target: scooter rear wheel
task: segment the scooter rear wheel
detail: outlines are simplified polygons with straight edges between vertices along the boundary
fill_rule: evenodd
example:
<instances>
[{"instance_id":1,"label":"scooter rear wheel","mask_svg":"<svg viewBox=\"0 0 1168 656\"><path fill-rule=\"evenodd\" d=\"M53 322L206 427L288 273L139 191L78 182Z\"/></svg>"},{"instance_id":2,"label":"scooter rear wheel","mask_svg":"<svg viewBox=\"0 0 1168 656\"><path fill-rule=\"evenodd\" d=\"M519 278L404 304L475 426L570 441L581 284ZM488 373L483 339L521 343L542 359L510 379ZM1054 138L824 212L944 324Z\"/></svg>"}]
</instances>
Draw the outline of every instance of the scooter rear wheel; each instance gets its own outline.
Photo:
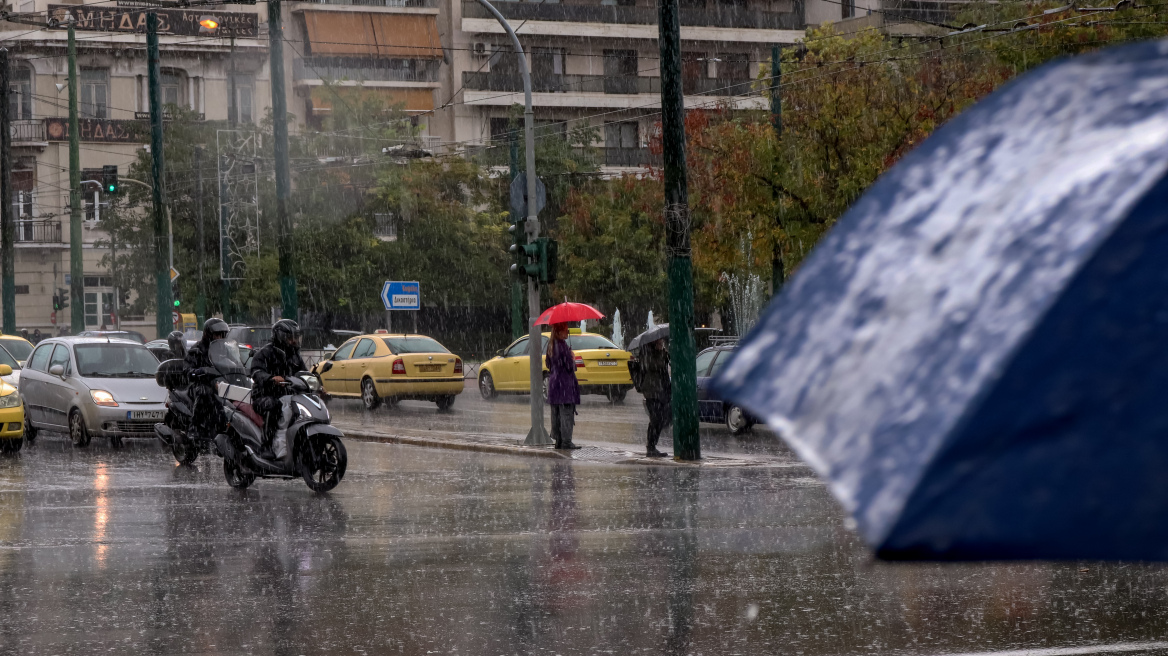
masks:
<instances>
[{"instance_id":1,"label":"scooter rear wheel","mask_svg":"<svg viewBox=\"0 0 1168 656\"><path fill-rule=\"evenodd\" d=\"M172 453L177 463L181 465L191 465L198 457L199 451L196 445L186 436L176 432L172 445Z\"/></svg>"},{"instance_id":2,"label":"scooter rear wheel","mask_svg":"<svg viewBox=\"0 0 1168 656\"><path fill-rule=\"evenodd\" d=\"M224 458L223 463L223 469L226 481L232 487L238 489L245 489L251 485L255 478L255 474L245 473L232 461L228 458Z\"/></svg>"},{"instance_id":3,"label":"scooter rear wheel","mask_svg":"<svg viewBox=\"0 0 1168 656\"><path fill-rule=\"evenodd\" d=\"M341 440L334 436L326 436L314 441L313 448L314 462L304 462L301 466L301 474L307 486L315 492L326 492L336 487L343 478L347 467L347 453Z\"/></svg>"}]
</instances>

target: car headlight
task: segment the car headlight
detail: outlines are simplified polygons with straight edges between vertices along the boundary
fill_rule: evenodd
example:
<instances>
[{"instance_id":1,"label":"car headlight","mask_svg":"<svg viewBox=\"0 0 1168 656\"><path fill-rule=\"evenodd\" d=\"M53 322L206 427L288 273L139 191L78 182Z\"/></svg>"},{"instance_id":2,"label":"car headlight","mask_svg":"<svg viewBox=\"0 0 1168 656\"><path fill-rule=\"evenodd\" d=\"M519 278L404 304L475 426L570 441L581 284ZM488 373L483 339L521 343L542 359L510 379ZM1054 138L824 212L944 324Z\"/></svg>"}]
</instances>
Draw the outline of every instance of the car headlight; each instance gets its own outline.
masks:
<instances>
[{"instance_id":1,"label":"car headlight","mask_svg":"<svg viewBox=\"0 0 1168 656\"><path fill-rule=\"evenodd\" d=\"M0 396L0 408L10 408L20 406L22 401L18 392L14 392L4 396Z\"/></svg>"},{"instance_id":2,"label":"car headlight","mask_svg":"<svg viewBox=\"0 0 1168 656\"><path fill-rule=\"evenodd\" d=\"M91 390L91 398L96 405L108 407L118 407L118 404L112 395L112 394L104 390Z\"/></svg>"}]
</instances>

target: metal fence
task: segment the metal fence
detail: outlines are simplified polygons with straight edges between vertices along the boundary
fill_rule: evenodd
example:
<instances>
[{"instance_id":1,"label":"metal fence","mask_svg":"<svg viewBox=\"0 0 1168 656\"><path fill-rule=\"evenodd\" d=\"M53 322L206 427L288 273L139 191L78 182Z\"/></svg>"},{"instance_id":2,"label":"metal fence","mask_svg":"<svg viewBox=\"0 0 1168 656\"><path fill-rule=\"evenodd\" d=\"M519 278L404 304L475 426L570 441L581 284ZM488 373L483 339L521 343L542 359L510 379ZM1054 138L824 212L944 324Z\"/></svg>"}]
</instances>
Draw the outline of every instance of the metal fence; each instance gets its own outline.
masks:
<instances>
[{"instance_id":1,"label":"metal fence","mask_svg":"<svg viewBox=\"0 0 1168 656\"><path fill-rule=\"evenodd\" d=\"M648 94L659 95L661 91L660 77L640 76L571 75L537 75L532 77L532 92L561 93ZM712 97L758 95L753 88L754 81L749 79L706 78L690 78L683 81L683 92L688 95L700 94ZM463 72L463 85L465 89L475 90L518 93L523 91L522 77L517 74L486 72Z\"/></svg>"},{"instance_id":2,"label":"metal fence","mask_svg":"<svg viewBox=\"0 0 1168 656\"><path fill-rule=\"evenodd\" d=\"M438 6L437 0L297 0L303 2L328 5L356 5L361 6L384 7L423 8L434 8Z\"/></svg>"},{"instance_id":3,"label":"metal fence","mask_svg":"<svg viewBox=\"0 0 1168 656\"><path fill-rule=\"evenodd\" d=\"M630 6L525 2L501 2L494 5L508 19L550 21L638 24L657 24L658 10L652 6ZM763 11L759 6L748 7L743 4L724 4L714 3L704 8L684 7L680 9L680 24L684 26L698 26L753 29L784 30L801 30L805 28L803 0L796 0L790 12ZM462 0L462 14L464 18L491 18L490 13L474 0Z\"/></svg>"},{"instance_id":4,"label":"metal fence","mask_svg":"<svg viewBox=\"0 0 1168 656\"><path fill-rule=\"evenodd\" d=\"M61 220L17 220L15 224L15 241L27 243L63 243Z\"/></svg>"},{"instance_id":5,"label":"metal fence","mask_svg":"<svg viewBox=\"0 0 1168 656\"><path fill-rule=\"evenodd\" d=\"M13 120L10 124L10 132L11 138L14 143L40 142L46 142L46 132L44 120L38 119L26 119L24 120Z\"/></svg>"},{"instance_id":6,"label":"metal fence","mask_svg":"<svg viewBox=\"0 0 1168 656\"><path fill-rule=\"evenodd\" d=\"M321 57L296 58L293 62L293 80L338 80L342 79L359 81L438 82L440 61L434 60L414 60L350 57ZM402 62L410 62L408 66L403 66Z\"/></svg>"}]
</instances>

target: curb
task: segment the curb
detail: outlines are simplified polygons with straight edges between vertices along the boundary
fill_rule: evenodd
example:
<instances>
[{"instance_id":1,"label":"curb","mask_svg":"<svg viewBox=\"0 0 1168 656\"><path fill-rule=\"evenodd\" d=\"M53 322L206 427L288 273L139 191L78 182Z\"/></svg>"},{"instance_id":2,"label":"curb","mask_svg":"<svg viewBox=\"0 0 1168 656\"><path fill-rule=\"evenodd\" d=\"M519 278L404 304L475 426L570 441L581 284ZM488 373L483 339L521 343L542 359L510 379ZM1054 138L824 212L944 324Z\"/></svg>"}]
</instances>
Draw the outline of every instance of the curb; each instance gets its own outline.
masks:
<instances>
[{"instance_id":1,"label":"curb","mask_svg":"<svg viewBox=\"0 0 1168 656\"><path fill-rule=\"evenodd\" d=\"M345 437L356 441L413 446L471 452L572 461L584 463L622 465L665 466L692 468L708 468L788 466L784 464L724 456L706 456L699 462L681 461L671 458L628 457L628 451L617 451L609 448L586 445L586 451L594 452L603 451L605 457L577 457L554 450L548 447L531 447L518 444L492 443L464 440L374 433L362 431L346 431Z\"/></svg>"}]
</instances>

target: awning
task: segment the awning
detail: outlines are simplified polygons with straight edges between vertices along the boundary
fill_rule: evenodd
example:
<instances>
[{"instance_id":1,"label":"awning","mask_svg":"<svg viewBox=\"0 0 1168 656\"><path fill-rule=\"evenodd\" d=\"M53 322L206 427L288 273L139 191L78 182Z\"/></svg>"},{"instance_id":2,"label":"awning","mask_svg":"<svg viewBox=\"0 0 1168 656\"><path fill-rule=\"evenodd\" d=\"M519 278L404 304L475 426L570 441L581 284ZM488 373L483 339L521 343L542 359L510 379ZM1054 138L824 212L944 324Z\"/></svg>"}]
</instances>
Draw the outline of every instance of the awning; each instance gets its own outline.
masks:
<instances>
[{"instance_id":1,"label":"awning","mask_svg":"<svg viewBox=\"0 0 1168 656\"><path fill-rule=\"evenodd\" d=\"M304 16L312 55L371 55L415 59L442 58L442 48L437 29L436 16L429 14L401 14L367 13L304 10Z\"/></svg>"},{"instance_id":2,"label":"awning","mask_svg":"<svg viewBox=\"0 0 1168 656\"><path fill-rule=\"evenodd\" d=\"M434 107L433 90L428 88L391 89L387 88L328 87L318 86L311 90L312 113L317 116L330 114L334 105L338 103L338 95L344 99L361 97L368 98L372 95L377 97L385 103L387 109L404 104L403 111L413 113L431 111Z\"/></svg>"}]
</instances>

